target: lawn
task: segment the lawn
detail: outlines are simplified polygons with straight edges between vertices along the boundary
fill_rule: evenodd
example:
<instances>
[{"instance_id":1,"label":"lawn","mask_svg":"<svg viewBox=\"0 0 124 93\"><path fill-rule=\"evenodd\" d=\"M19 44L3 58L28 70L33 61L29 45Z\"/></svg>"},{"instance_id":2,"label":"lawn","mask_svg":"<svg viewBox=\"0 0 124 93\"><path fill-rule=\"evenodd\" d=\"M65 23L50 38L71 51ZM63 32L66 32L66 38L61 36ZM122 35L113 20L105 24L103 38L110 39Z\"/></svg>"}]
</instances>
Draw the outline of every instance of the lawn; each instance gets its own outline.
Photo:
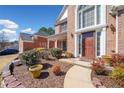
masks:
<instances>
[{"instance_id":1,"label":"lawn","mask_svg":"<svg viewBox=\"0 0 124 93\"><path fill-rule=\"evenodd\" d=\"M16 54L12 55L0 56L0 84L1 82L1 71L5 65L15 58L17 55L18 54Z\"/></svg>"}]
</instances>

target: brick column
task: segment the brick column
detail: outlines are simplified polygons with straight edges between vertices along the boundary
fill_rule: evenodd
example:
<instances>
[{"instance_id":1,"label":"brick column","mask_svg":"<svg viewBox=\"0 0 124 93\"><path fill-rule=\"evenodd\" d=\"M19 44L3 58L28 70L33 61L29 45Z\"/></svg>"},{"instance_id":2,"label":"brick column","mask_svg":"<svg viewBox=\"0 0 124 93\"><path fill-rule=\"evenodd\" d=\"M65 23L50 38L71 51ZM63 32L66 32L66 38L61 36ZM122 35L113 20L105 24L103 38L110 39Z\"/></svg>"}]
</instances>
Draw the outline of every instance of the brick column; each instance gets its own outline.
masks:
<instances>
[{"instance_id":1,"label":"brick column","mask_svg":"<svg viewBox=\"0 0 124 93\"><path fill-rule=\"evenodd\" d=\"M57 48L57 40L55 40L55 48Z\"/></svg>"}]
</instances>

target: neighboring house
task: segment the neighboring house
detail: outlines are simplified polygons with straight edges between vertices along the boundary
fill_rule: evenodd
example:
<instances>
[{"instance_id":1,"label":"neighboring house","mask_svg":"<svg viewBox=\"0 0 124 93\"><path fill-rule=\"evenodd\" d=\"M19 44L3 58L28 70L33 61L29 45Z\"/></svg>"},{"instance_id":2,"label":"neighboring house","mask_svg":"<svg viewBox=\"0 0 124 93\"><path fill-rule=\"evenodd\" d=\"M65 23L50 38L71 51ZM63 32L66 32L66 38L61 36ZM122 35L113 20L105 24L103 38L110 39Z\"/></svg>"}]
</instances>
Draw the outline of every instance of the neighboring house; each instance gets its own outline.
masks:
<instances>
[{"instance_id":1,"label":"neighboring house","mask_svg":"<svg viewBox=\"0 0 124 93\"><path fill-rule=\"evenodd\" d=\"M124 31L123 33L124 27L124 7L123 5L119 6L115 6L107 5L108 6L102 5L78 5L80 6L72 5L66 6L68 5L64 6L57 19L55 25L55 35L49 36L49 40L53 40L55 43L55 47L56 47L60 48L69 52L72 52L76 58L77 57L80 56L88 58L93 58L98 57L104 55L110 55L113 53L117 53L124 54Z\"/></svg>"},{"instance_id":2,"label":"neighboring house","mask_svg":"<svg viewBox=\"0 0 124 93\"><path fill-rule=\"evenodd\" d=\"M9 45L4 48L9 48L19 50L19 46L18 41L13 41L15 42L11 42L8 44Z\"/></svg>"},{"instance_id":3,"label":"neighboring house","mask_svg":"<svg viewBox=\"0 0 124 93\"><path fill-rule=\"evenodd\" d=\"M46 33L40 32L38 32L34 34L33 35L25 33L20 33L19 42L19 52L21 53L27 50L30 50L36 48L48 48L48 36ZM51 44L50 47L52 47L50 48L55 47L51 45L55 45L51 43L55 43L51 41L49 43Z\"/></svg>"}]
</instances>

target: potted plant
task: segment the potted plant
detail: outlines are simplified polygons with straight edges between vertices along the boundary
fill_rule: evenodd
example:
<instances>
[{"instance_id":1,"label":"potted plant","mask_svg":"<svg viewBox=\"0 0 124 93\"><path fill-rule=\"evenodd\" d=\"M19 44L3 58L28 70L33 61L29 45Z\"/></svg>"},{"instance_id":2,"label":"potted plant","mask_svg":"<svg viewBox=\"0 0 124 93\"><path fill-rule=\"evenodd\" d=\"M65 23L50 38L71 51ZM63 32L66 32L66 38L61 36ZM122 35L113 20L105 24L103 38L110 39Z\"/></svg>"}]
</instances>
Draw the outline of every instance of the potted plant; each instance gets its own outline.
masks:
<instances>
[{"instance_id":1,"label":"potted plant","mask_svg":"<svg viewBox=\"0 0 124 93\"><path fill-rule=\"evenodd\" d=\"M27 52L22 55L23 63L27 65L25 66L28 66L28 70L29 70L33 78L36 78L40 76L41 70L43 67L40 63L39 65L39 59L38 61L39 58L38 53L35 51L29 51Z\"/></svg>"}]
</instances>

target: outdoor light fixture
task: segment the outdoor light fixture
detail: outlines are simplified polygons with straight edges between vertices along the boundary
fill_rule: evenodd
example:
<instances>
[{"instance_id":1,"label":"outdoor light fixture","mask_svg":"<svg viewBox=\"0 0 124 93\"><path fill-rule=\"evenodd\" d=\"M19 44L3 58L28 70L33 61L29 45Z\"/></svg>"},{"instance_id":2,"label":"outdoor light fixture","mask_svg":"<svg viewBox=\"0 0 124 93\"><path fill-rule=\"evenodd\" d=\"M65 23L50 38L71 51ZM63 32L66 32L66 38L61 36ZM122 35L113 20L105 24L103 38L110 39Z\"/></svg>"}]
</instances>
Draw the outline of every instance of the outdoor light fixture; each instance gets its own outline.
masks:
<instances>
[{"instance_id":1,"label":"outdoor light fixture","mask_svg":"<svg viewBox=\"0 0 124 93\"><path fill-rule=\"evenodd\" d=\"M115 32L116 30L114 26L113 25L112 23L110 26L111 31Z\"/></svg>"},{"instance_id":2,"label":"outdoor light fixture","mask_svg":"<svg viewBox=\"0 0 124 93\"><path fill-rule=\"evenodd\" d=\"M73 34L71 32L71 36L73 39Z\"/></svg>"}]
</instances>

